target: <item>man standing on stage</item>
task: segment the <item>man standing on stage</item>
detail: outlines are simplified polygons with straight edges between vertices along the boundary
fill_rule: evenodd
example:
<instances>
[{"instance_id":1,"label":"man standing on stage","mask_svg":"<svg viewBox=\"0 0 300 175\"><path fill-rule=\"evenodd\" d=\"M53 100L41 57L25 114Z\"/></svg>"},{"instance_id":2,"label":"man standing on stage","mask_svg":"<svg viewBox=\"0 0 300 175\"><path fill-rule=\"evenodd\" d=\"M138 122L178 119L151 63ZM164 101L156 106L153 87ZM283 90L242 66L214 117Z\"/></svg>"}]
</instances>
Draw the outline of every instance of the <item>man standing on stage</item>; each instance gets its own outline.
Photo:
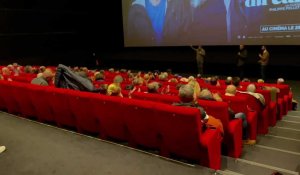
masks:
<instances>
[{"instance_id":1,"label":"man standing on stage","mask_svg":"<svg viewBox=\"0 0 300 175\"><path fill-rule=\"evenodd\" d=\"M206 54L205 50L202 48L203 47L199 45L198 48L194 48L192 45L191 47L196 53L196 59L197 63L198 73L199 74L202 76L204 71L203 70L204 59Z\"/></svg>"}]
</instances>

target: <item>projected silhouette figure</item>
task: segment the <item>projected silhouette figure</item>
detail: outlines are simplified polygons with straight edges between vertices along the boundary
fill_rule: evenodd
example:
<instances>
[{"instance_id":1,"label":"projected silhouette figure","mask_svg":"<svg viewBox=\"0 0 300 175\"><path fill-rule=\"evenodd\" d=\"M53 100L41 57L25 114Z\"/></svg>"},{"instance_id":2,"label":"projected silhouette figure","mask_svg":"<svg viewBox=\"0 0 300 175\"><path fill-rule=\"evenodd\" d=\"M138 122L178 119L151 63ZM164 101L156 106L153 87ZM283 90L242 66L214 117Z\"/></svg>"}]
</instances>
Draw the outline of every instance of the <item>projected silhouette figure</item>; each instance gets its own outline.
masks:
<instances>
[{"instance_id":1,"label":"projected silhouette figure","mask_svg":"<svg viewBox=\"0 0 300 175\"><path fill-rule=\"evenodd\" d=\"M191 8L190 12L189 31L190 29L189 36L189 40L193 43L199 43L199 42L207 44L217 44L215 43L223 44L227 43L227 33L226 14L226 10L224 0L192 0L190 4Z\"/></svg>"}]
</instances>

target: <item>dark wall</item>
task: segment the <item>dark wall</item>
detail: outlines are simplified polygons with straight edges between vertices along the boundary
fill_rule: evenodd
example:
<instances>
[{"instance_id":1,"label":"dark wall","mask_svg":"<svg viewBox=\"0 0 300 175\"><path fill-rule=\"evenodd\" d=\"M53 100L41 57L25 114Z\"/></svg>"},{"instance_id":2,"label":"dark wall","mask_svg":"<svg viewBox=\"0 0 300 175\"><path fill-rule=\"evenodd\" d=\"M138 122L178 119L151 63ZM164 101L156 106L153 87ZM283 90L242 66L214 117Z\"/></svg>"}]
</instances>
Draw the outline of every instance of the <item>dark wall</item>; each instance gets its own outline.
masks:
<instances>
[{"instance_id":1,"label":"dark wall","mask_svg":"<svg viewBox=\"0 0 300 175\"><path fill-rule=\"evenodd\" d=\"M98 1L94 0L77 2L78 1L64 0L0 0L0 64L7 64L16 61L21 64L54 65L61 63L69 65L81 65L92 66L96 63L91 53L95 52L101 63L105 68L112 67L150 70L157 69L165 69L170 68L177 72L184 72L195 73L196 68L194 51L189 47L163 47L141 48L123 48L122 12L121 1ZM288 78L299 78L293 71L297 71L300 67L300 61L299 54L300 46L269 46L269 50L271 54L271 59L269 71L272 77L282 76ZM205 64L205 72L211 74L219 74L228 75L236 73L235 66L236 61L235 56L237 52L238 46L204 46L207 52L207 56ZM254 77L259 75L259 68L257 64L258 54L260 50L260 46L249 46L249 57L247 61L247 76Z\"/></svg>"}]
</instances>

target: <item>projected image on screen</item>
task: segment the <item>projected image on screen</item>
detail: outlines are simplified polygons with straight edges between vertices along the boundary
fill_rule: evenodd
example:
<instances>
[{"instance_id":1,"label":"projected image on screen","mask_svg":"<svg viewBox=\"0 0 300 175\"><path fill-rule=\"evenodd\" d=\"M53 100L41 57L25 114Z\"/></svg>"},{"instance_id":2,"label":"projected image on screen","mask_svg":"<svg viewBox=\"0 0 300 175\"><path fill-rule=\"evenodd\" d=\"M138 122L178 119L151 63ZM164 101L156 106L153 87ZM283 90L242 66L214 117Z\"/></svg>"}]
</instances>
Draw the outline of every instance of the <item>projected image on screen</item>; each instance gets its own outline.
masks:
<instances>
[{"instance_id":1,"label":"projected image on screen","mask_svg":"<svg viewBox=\"0 0 300 175\"><path fill-rule=\"evenodd\" d=\"M300 0L122 0L123 8L124 40L126 46L174 46L199 45L236 45L240 44L255 45L261 45L265 44L272 45L300 45Z\"/></svg>"}]
</instances>

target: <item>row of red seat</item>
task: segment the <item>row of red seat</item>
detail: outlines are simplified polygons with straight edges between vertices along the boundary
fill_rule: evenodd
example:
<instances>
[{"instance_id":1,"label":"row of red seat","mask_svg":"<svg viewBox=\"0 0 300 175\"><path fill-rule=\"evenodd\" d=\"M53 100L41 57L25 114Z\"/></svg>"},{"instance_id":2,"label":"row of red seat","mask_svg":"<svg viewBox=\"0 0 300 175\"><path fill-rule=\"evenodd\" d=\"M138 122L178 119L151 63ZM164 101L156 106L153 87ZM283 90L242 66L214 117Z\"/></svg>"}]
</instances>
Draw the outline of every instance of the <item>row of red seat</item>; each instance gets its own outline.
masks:
<instances>
[{"instance_id":1,"label":"row of red seat","mask_svg":"<svg viewBox=\"0 0 300 175\"><path fill-rule=\"evenodd\" d=\"M125 98L114 97L91 93L57 88L53 87L47 87L18 82L0 81L0 108L14 114L18 114L28 118L32 117L42 122L54 122L61 127L66 126L75 127L80 132L86 132L99 133L100 137L106 139L111 138L128 141L130 145L135 147L142 146L159 150L161 155L169 157L175 155L184 158L198 161L201 165L209 167L213 169L220 169L221 165L221 143L222 139L218 130L214 130L208 129L202 132L202 124L200 120L200 114L199 109L180 107L149 101ZM238 132L237 137L241 137L240 132L241 128L237 128ZM235 125L240 126L238 120ZM227 131L232 133L235 131Z\"/></svg>"}]
</instances>

